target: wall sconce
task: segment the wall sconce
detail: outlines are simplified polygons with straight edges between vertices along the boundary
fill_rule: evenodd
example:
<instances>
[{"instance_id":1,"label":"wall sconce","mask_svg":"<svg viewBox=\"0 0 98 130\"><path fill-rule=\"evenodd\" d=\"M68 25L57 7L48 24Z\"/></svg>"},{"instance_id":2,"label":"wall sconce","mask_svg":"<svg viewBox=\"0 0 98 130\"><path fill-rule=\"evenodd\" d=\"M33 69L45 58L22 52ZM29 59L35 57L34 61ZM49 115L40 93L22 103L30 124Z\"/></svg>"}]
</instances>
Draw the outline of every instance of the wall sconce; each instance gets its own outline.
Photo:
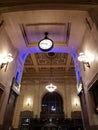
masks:
<instances>
[{"instance_id":1,"label":"wall sconce","mask_svg":"<svg viewBox=\"0 0 98 130\"><path fill-rule=\"evenodd\" d=\"M78 105L77 101L75 104L76 108Z\"/></svg>"},{"instance_id":2,"label":"wall sconce","mask_svg":"<svg viewBox=\"0 0 98 130\"><path fill-rule=\"evenodd\" d=\"M90 65L88 60L89 60L87 56L82 52L81 52L78 57L78 60L83 63L83 67L85 72L85 64L86 66L86 67L90 68Z\"/></svg>"},{"instance_id":3,"label":"wall sconce","mask_svg":"<svg viewBox=\"0 0 98 130\"><path fill-rule=\"evenodd\" d=\"M79 100L76 98L75 97L73 103L74 107L79 107Z\"/></svg>"},{"instance_id":4,"label":"wall sconce","mask_svg":"<svg viewBox=\"0 0 98 130\"><path fill-rule=\"evenodd\" d=\"M1 69L5 67L5 72L7 69L7 67L9 63L13 61L13 58L11 53L8 53L7 56L3 57L2 59L2 63L0 69L1 67Z\"/></svg>"},{"instance_id":5,"label":"wall sconce","mask_svg":"<svg viewBox=\"0 0 98 130\"><path fill-rule=\"evenodd\" d=\"M27 100L27 103L26 103L28 107L31 106L31 99L29 97Z\"/></svg>"}]
</instances>

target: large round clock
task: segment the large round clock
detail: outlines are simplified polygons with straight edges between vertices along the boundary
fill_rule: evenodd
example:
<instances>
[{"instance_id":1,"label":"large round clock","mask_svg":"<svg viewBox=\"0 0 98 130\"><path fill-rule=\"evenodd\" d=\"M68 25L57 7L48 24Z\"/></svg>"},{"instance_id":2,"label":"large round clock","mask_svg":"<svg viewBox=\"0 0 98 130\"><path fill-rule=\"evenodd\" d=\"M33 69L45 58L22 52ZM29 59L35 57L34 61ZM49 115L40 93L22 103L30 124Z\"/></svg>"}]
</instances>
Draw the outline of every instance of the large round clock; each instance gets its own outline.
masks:
<instances>
[{"instance_id":1,"label":"large round clock","mask_svg":"<svg viewBox=\"0 0 98 130\"><path fill-rule=\"evenodd\" d=\"M47 37L48 33L46 31L45 33L45 38L41 40L38 44L38 45L40 49L40 50L44 51L48 51L52 49L54 44L53 45L53 41Z\"/></svg>"}]
</instances>

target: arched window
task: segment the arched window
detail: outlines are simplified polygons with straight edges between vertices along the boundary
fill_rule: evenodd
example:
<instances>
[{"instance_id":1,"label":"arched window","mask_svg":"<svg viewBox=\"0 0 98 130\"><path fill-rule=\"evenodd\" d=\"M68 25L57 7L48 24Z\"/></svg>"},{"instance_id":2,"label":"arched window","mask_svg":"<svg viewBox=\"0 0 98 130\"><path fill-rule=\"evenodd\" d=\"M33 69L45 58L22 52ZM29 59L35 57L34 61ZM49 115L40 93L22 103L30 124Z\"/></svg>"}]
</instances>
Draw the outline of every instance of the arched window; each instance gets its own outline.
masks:
<instances>
[{"instance_id":1,"label":"arched window","mask_svg":"<svg viewBox=\"0 0 98 130\"><path fill-rule=\"evenodd\" d=\"M47 92L49 93L46 93L42 99L41 110L41 114L45 114L43 115L48 114L49 115L50 113L50 115L54 114L59 115L59 114L63 114L63 101L61 96L56 92L51 92L53 93Z\"/></svg>"}]
</instances>

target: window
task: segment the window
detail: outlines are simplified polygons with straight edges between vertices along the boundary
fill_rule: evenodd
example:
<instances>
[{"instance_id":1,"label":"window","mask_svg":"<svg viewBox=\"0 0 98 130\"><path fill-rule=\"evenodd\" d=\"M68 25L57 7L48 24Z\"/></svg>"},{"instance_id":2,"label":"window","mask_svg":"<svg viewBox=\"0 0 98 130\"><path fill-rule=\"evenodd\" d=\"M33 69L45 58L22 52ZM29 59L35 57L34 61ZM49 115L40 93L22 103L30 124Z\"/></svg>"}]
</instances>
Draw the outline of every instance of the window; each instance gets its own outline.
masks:
<instances>
[{"instance_id":1,"label":"window","mask_svg":"<svg viewBox=\"0 0 98 130\"><path fill-rule=\"evenodd\" d=\"M63 111L63 102L62 98L59 94L55 92L51 93L48 92L43 98L42 101L42 107L41 105L42 109L42 113L46 114L44 113L51 114L60 114L61 113L62 115Z\"/></svg>"}]
</instances>

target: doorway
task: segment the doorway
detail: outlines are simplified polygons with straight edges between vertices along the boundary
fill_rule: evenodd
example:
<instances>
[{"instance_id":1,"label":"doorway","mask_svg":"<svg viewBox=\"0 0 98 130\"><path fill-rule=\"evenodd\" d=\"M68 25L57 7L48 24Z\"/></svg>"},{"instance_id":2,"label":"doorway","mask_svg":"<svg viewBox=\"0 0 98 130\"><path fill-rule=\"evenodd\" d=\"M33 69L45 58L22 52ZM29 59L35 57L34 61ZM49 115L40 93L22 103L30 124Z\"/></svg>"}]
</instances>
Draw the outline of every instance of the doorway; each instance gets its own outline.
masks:
<instances>
[{"instance_id":1,"label":"doorway","mask_svg":"<svg viewBox=\"0 0 98 130\"><path fill-rule=\"evenodd\" d=\"M11 90L8 101L5 113L3 125L3 130L10 130L12 127L12 123L14 111L17 97L17 94L12 90Z\"/></svg>"},{"instance_id":2,"label":"doorway","mask_svg":"<svg viewBox=\"0 0 98 130\"><path fill-rule=\"evenodd\" d=\"M40 118L41 117L42 118L46 118L47 116L47 120L49 118L50 119L59 118L63 118L64 117L63 106L63 100L61 96L61 95L56 92L51 93L49 92L47 93L46 93L42 99L41 110Z\"/></svg>"}]
</instances>

